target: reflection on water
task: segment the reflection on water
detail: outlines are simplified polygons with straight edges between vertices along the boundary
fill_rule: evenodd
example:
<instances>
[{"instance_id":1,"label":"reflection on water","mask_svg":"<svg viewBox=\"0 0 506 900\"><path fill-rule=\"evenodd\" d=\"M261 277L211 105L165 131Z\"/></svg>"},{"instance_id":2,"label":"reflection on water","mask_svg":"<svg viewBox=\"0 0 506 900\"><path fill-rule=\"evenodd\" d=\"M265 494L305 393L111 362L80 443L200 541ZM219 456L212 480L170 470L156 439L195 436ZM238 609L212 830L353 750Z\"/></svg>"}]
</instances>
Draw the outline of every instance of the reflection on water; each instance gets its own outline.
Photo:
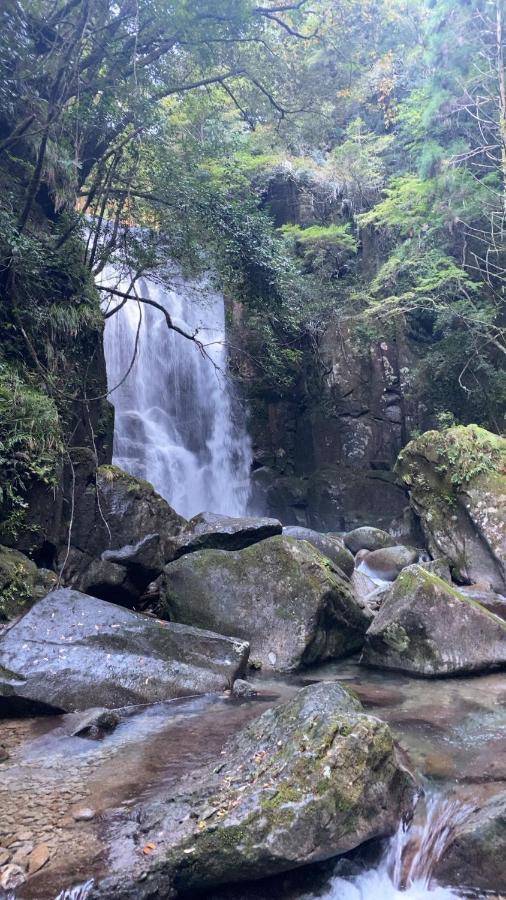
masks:
<instances>
[{"instance_id":1,"label":"reflection on water","mask_svg":"<svg viewBox=\"0 0 506 900\"><path fill-rule=\"evenodd\" d=\"M473 806L506 787L506 683L503 675L431 680L414 679L403 675L364 669L352 662L322 666L301 676L257 678L258 701L238 702L219 696L189 699L126 711L117 729L100 741L66 735L64 717L45 720L0 721L0 742L6 744L11 759L0 767L0 846L17 829L33 829L35 838L50 844L52 861L17 893L22 900L85 900L84 882L93 876L100 877L107 867L108 828L113 809L129 807L219 754L228 737L271 705L284 702L305 683L337 679L357 693L366 711L390 723L401 749L426 785L434 785L447 800L441 807L428 805L424 819L423 808L408 833L399 832L379 865L361 863L350 875L331 863L311 872L305 870L265 884L230 886L212 894L212 900L308 900L316 897L328 900L450 900L458 894L430 886L430 868L423 867L437 848L429 843L435 835L444 840L444 815L452 803ZM97 811L96 820L79 825L68 818L76 801ZM81 893L61 894L63 887L79 883Z\"/></svg>"}]
</instances>

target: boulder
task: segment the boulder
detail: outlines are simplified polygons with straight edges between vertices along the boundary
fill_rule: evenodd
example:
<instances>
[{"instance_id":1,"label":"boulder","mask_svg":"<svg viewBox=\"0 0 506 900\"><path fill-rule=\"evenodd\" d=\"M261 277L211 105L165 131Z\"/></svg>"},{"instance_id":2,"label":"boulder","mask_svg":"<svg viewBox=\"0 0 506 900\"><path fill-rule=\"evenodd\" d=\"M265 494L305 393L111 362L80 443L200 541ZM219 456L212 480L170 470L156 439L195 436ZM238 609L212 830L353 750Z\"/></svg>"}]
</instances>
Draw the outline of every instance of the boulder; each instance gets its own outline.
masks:
<instances>
[{"instance_id":1,"label":"boulder","mask_svg":"<svg viewBox=\"0 0 506 900\"><path fill-rule=\"evenodd\" d=\"M493 591L485 590L477 586L461 586L460 591L471 599L477 602L486 609L503 619L506 620L506 596L497 593Z\"/></svg>"},{"instance_id":2,"label":"boulder","mask_svg":"<svg viewBox=\"0 0 506 900\"><path fill-rule=\"evenodd\" d=\"M228 742L217 765L216 760L184 779L168 794L149 799L141 808L134 809L128 822L119 823L119 840L123 832L131 846L155 848L149 855L133 854L126 864L125 854L113 862L111 875L91 891L91 898L114 896L144 898L170 895L171 888L184 895L195 896L197 891L219 884L259 878L346 853L366 841L393 833L404 813L411 807L414 782L398 761L389 727L378 719L364 714L358 700L335 681L306 687L285 704L264 713Z\"/></svg>"},{"instance_id":3,"label":"boulder","mask_svg":"<svg viewBox=\"0 0 506 900\"><path fill-rule=\"evenodd\" d=\"M367 553L361 560L359 566L360 571L366 574L371 578L383 581L394 581L404 568L417 562L421 553L419 550L398 545L376 550Z\"/></svg>"},{"instance_id":4,"label":"boulder","mask_svg":"<svg viewBox=\"0 0 506 900\"><path fill-rule=\"evenodd\" d=\"M333 564L308 543L277 535L241 551L205 550L179 559L165 567L161 595L162 614L176 621L239 636L250 642L252 661L261 663L262 668L289 671L326 659L343 657L361 647L369 619L354 597L347 580Z\"/></svg>"},{"instance_id":5,"label":"boulder","mask_svg":"<svg viewBox=\"0 0 506 900\"><path fill-rule=\"evenodd\" d=\"M140 587L133 583L129 576L127 568L112 562L107 559L97 559L81 551L74 547L70 547L66 556L66 560L63 568L62 579L65 585L70 585L76 590L93 596L129 607L135 606L141 593Z\"/></svg>"},{"instance_id":6,"label":"boulder","mask_svg":"<svg viewBox=\"0 0 506 900\"><path fill-rule=\"evenodd\" d=\"M65 733L71 736L81 736L98 737L114 730L119 723L120 719L117 713L109 709L95 707L80 713L69 713L64 718L63 728Z\"/></svg>"},{"instance_id":7,"label":"boulder","mask_svg":"<svg viewBox=\"0 0 506 900\"><path fill-rule=\"evenodd\" d=\"M315 547L323 555L335 563L344 574L351 578L355 567L353 556L346 548L342 539L338 535L330 533L321 533L310 529L297 526L288 526L283 528L283 535L299 540L306 540Z\"/></svg>"},{"instance_id":8,"label":"boulder","mask_svg":"<svg viewBox=\"0 0 506 900\"><path fill-rule=\"evenodd\" d=\"M281 524L277 519L261 517L230 517L204 512L192 518L177 540L174 558L203 549L239 550L270 537L281 534L282 530Z\"/></svg>"},{"instance_id":9,"label":"boulder","mask_svg":"<svg viewBox=\"0 0 506 900\"><path fill-rule=\"evenodd\" d=\"M236 676L243 673L248 658L248 647L246 642L177 624L161 622L73 590L59 589L40 601L22 618L0 637L0 693L13 700L28 700L66 711L85 710L98 705L111 709L130 704L155 702L188 695L222 690L231 686Z\"/></svg>"},{"instance_id":10,"label":"boulder","mask_svg":"<svg viewBox=\"0 0 506 900\"><path fill-rule=\"evenodd\" d=\"M378 580L374 580L359 569L356 569L353 574L351 580L353 590L360 604L374 611L378 608L385 594L390 588L389 582L383 582Z\"/></svg>"},{"instance_id":11,"label":"boulder","mask_svg":"<svg viewBox=\"0 0 506 900\"><path fill-rule=\"evenodd\" d=\"M4 546L0 546L0 622L9 621L26 611L32 604L43 597L56 585L57 577L54 573L46 569L39 569L34 562L22 553Z\"/></svg>"},{"instance_id":12,"label":"boulder","mask_svg":"<svg viewBox=\"0 0 506 900\"><path fill-rule=\"evenodd\" d=\"M364 526L355 529L345 534L343 539L345 545L354 555L361 550L373 551L393 546L397 543L388 533L380 529L369 526Z\"/></svg>"},{"instance_id":13,"label":"boulder","mask_svg":"<svg viewBox=\"0 0 506 900\"><path fill-rule=\"evenodd\" d=\"M397 472L409 491L412 507L419 517L432 556L446 556L450 560L455 580L464 583L488 582L492 589L505 592L506 588L506 438L500 437L474 425L454 427L441 432L435 431L427 432L407 445L400 455L397 464Z\"/></svg>"},{"instance_id":14,"label":"boulder","mask_svg":"<svg viewBox=\"0 0 506 900\"><path fill-rule=\"evenodd\" d=\"M105 599L131 606L147 587L161 572L165 562L174 557L177 536L186 525L186 520L179 516L154 489L151 484L128 474L115 466L106 465L98 468L93 478L81 485L77 497L70 535L70 554L65 540L59 549L58 562L63 568L63 580L66 585Z\"/></svg>"},{"instance_id":15,"label":"boulder","mask_svg":"<svg viewBox=\"0 0 506 900\"><path fill-rule=\"evenodd\" d=\"M506 893L506 791L488 801L482 808L474 811L457 830L454 838L437 863L433 875L440 883L481 890L501 894Z\"/></svg>"},{"instance_id":16,"label":"boulder","mask_svg":"<svg viewBox=\"0 0 506 900\"><path fill-rule=\"evenodd\" d=\"M398 578L385 598L378 613L368 631L361 660L364 664L429 676L451 675L456 673L482 671L506 667L506 623L438 577L415 565L404 570Z\"/></svg>"}]
</instances>

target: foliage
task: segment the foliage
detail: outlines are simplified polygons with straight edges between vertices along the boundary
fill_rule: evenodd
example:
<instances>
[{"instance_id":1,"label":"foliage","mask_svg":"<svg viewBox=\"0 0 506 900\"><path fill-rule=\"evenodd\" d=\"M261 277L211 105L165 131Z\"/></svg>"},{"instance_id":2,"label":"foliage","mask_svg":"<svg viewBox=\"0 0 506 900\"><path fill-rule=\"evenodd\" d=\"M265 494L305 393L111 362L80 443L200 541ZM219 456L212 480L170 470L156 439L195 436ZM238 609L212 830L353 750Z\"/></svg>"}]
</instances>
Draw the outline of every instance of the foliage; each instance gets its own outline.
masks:
<instances>
[{"instance_id":1,"label":"foliage","mask_svg":"<svg viewBox=\"0 0 506 900\"><path fill-rule=\"evenodd\" d=\"M55 484L63 450L59 416L55 403L47 395L23 380L15 369L5 364L0 364L0 504L3 536L14 537L23 522L26 503L24 497L27 489L35 480L47 485Z\"/></svg>"}]
</instances>

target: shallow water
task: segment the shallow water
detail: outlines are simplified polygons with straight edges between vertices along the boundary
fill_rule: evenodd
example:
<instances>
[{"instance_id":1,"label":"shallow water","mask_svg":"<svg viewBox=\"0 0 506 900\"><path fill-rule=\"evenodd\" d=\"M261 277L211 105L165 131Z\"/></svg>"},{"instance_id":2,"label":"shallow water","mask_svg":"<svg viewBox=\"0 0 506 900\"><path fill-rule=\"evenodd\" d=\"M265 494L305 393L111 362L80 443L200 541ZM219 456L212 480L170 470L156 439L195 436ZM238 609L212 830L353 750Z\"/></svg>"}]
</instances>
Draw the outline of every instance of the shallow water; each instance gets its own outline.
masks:
<instances>
[{"instance_id":1,"label":"shallow water","mask_svg":"<svg viewBox=\"0 0 506 900\"><path fill-rule=\"evenodd\" d=\"M361 668L352 662L322 666L296 678L257 678L260 697L256 701L240 702L219 696L181 700L128 711L115 732L100 741L66 736L63 717L0 722L0 742L6 744L12 757L0 766L0 847L22 834L32 843L46 842L51 850L51 862L16 893L19 900L52 900L66 887L98 877L107 869L108 835L111 819L146 796L172 783L204 761L215 758L229 736L272 704L286 701L301 686L316 681L338 679L357 693L367 711L389 722L409 762L426 784L457 803L471 806L506 788L506 678L500 674L469 678L424 680ZM349 877L329 863L314 872L269 881L269 885L225 889L212 895L217 900L263 900L274 896L282 900L317 897L329 900L423 900L450 900L458 894L432 888L426 872L413 872L401 892L392 865L392 844L379 863L369 862L370 869ZM75 822L72 813L85 805L97 811L92 822Z\"/></svg>"}]
</instances>

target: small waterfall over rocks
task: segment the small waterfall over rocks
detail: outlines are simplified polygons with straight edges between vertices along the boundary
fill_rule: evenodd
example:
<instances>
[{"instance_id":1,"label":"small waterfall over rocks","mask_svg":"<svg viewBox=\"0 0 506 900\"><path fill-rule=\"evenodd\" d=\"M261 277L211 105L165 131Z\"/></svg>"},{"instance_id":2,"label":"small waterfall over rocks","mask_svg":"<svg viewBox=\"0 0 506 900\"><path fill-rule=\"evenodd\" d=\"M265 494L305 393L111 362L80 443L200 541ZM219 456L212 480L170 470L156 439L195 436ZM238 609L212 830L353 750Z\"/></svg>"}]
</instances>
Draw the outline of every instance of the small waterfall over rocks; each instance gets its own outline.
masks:
<instances>
[{"instance_id":1,"label":"small waterfall over rocks","mask_svg":"<svg viewBox=\"0 0 506 900\"><path fill-rule=\"evenodd\" d=\"M323 895L322 900L458 900L462 895L454 890L433 884L431 877L436 864L451 841L455 828L469 816L471 808L437 793L428 795L420 801L412 823L408 825L401 824L389 843L385 853L378 866L363 873L350 881L340 877L333 878L329 890Z\"/></svg>"},{"instance_id":2,"label":"small waterfall over rocks","mask_svg":"<svg viewBox=\"0 0 506 900\"><path fill-rule=\"evenodd\" d=\"M223 296L212 290L207 280L189 281L176 274L171 278L171 291L148 278L137 281L137 294L157 302L169 312L173 322L192 335L196 332L208 355L203 355L195 344L168 328L163 312L148 305L128 300L119 311L106 320L104 343L110 399L115 408L115 424L113 462L133 475L148 480L176 511L188 518L204 510L235 516L246 514L250 487L251 444L246 430L244 413L234 395L227 373L227 352L225 344L225 309ZM126 291L128 282L119 285L109 271L105 282ZM122 302L114 297L113 304Z\"/></svg>"}]
</instances>

